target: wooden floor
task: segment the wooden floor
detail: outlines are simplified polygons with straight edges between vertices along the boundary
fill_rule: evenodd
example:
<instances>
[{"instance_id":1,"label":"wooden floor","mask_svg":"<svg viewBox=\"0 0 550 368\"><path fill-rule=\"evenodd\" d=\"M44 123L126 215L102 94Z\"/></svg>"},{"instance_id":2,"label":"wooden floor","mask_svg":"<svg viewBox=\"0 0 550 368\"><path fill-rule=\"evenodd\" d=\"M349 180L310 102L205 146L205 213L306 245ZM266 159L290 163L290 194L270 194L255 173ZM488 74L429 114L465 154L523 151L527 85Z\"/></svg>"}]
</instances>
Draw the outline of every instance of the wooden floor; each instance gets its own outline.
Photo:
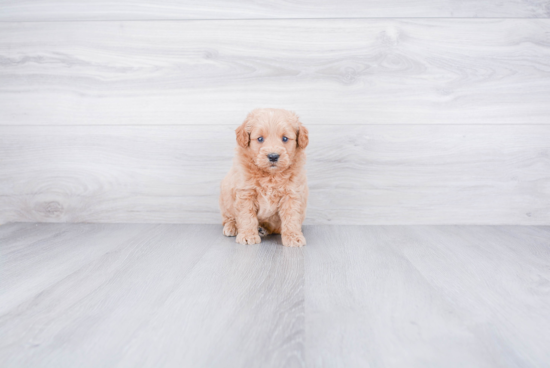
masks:
<instances>
[{"instance_id":1,"label":"wooden floor","mask_svg":"<svg viewBox=\"0 0 550 368\"><path fill-rule=\"evenodd\" d=\"M308 246L301 248L283 248L279 235L265 239L260 246L244 246L222 236L220 225L94 224L11 224L0 227L0 366L6 367L275 367L550 367L550 227L482 226L305 226Z\"/></svg>"}]
</instances>

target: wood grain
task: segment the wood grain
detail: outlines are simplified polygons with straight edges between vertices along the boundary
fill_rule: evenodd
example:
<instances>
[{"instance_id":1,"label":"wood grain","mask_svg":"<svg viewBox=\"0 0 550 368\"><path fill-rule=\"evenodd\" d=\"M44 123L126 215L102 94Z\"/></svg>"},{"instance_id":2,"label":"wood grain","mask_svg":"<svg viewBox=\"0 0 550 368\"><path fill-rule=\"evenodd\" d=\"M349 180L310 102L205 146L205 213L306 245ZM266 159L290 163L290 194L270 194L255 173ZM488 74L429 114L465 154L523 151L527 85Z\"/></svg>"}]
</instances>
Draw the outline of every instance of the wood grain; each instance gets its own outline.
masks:
<instances>
[{"instance_id":1,"label":"wood grain","mask_svg":"<svg viewBox=\"0 0 550 368\"><path fill-rule=\"evenodd\" d=\"M312 18L403 17L505 17L522 18L541 17L546 18L550 16L550 6L546 0L532 0L528 1L514 0L501 1L495 0L476 1L472 0L418 0L413 2L404 0L388 0L384 1L366 0L325 0L312 2L304 0L257 2L237 0L228 1L214 0L205 0L201 1L145 0L99 2L88 0L69 1L37 0L5 0L0 3L0 21L54 21L97 20L212 19L288 18Z\"/></svg>"},{"instance_id":2,"label":"wood grain","mask_svg":"<svg viewBox=\"0 0 550 368\"><path fill-rule=\"evenodd\" d=\"M126 367L143 366L166 367L493 367L545 367L550 361L550 239L550 227L494 226L304 226L309 245L299 249L283 247L279 236L264 238L261 245L243 246L222 235L221 225L115 224L11 224L0 227L0 335L0 359L3 367Z\"/></svg>"},{"instance_id":3,"label":"wood grain","mask_svg":"<svg viewBox=\"0 0 550 368\"><path fill-rule=\"evenodd\" d=\"M314 126L310 127L307 166L310 190L306 224L550 224L550 126L513 125L501 126L437 126L433 125L373 126ZM98 127L21 127L0 127L0 222L104 222L219 223L218 195L220 181L229 169L235 145L234 127L224 126Z\"/></svg>"},{"instance_id":4,"label":"wood grain","mask_svg":"<svg viewBox=\"0 0 550 368\"><path fill-rule=\"evenodd\" d=\"M0 234L1 250L1 261L2 289L0 293L0 297L3 301L0 305L0 314L4 315L11 310L16 312L17 306L33 304L36 290L45 290L54 287L68 278L79 279L78 271L88 267L102 257L105 260L109 258L106 254L113 256L113 243L124 247L127 243L136 241L141 237L147 237L146 232L151 232L155 226L150 224L128 225L119 228L106 225L88 225L80 224L73 226L45 226L41 224L25 225L21 224L7 227L10 231L6 234L3 226ZM124 256L128 255L126 250L119 250ZM99 277L95 282L103 282ZM105 236L110 239L105 242Z\"/></svg>"},{"instance_id":5,"label":"wood grain","mask_svg":"<svg viewBox=\"0 0 550 368\"><path fill-rule=\"evenodd\" d=\"M540 367L548 364L550 357L547 347L550 343L550 315L549 302L550 258L548 228L504 227L415 226L325 227L307 227L308 246L304 249L306 284L306 362L314 367L364 367L368 366L419 367Z\"/></svg>"},{"instance_id":6,"label":"wood grain","mask_svg":"<svg viewBox=\"0 0 550 368\"><path fill-rule=\"evenodd\" d=\"M338 124L548 124L550 113L550 19L421 19L415 20L351 19L345 20L200 21L0 23L0 125L194 125L225 124L233 126L243 120L247 112L256 107L281 107L297 111L307 125Z\"/></svg>"},{"instance_id":7,"label":"wood grain","mask_svg":"<svg viewBox=\"0 0 550 368\"><path fill-rule=\"evenodd\" d=\"M0 249L1 269L11 282L3 284L2 307L0 314L0 359L5 367L114 366L196 367L200 366L257 367L303 366L303 261L301 249L283 248L278 237L264 242L261 247L249 247L236 244L233 238L225 238L218 225L153 225L43 224L41 225L10 225L0 228L0 236L8 232ZM45 241L34 241L24 230L31 233L44 232Z\"/></svg>"}]
</instances>

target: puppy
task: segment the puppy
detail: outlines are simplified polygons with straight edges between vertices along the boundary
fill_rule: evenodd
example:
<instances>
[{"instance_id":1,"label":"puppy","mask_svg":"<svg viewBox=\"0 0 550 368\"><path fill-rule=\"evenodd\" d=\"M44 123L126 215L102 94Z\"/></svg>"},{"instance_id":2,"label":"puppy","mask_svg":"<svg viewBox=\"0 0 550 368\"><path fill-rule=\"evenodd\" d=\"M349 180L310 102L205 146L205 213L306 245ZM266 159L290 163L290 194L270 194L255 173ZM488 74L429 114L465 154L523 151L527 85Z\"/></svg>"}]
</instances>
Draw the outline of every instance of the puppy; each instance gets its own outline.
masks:
<instances>
[{"instance_id":1,"label":"puppy","mask_svg":"<svg viewBox=\"0 0 550 368\"><path fill-rule=\"evenodd\" d=\"M304 166L306 158L305 151L309 141L308 131L301 123L295 113L280 109L266 109L254 109L236 130L237 149L232 168L221 183L220 205L222 216L224 236L236 236L236 242L242 244L256 244L261 242L260 236L274 233L282 235L282 241L284 246L299 247L305 245L306 241L300 228L305 218L308 193L307 180Z\"/></svg>"}]
</instances>

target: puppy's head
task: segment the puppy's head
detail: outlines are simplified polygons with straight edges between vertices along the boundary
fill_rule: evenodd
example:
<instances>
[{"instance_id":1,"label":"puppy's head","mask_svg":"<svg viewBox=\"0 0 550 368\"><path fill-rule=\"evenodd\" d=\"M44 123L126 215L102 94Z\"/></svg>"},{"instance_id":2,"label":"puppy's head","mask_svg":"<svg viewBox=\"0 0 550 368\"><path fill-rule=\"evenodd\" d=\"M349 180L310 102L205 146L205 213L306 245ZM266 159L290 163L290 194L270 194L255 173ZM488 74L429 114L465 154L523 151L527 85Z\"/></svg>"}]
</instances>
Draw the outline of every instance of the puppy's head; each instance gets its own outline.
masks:
<instances>
[{"instance_id":1,"label":"puppy's head","mask_svg":"<svg viewBox=\"0 0 550 368\"><path fill-rule=\"evenodd\" d=\"M301 123L295 113L281 109L256 109L249 113L243 124L236 129L237 142L241 149L242 154L249 158L257 167L265 171L273 173L284 170L291 166L295 161L298 155L305 149L308 144L308 131Z\"/></svg>"}]
</instances>

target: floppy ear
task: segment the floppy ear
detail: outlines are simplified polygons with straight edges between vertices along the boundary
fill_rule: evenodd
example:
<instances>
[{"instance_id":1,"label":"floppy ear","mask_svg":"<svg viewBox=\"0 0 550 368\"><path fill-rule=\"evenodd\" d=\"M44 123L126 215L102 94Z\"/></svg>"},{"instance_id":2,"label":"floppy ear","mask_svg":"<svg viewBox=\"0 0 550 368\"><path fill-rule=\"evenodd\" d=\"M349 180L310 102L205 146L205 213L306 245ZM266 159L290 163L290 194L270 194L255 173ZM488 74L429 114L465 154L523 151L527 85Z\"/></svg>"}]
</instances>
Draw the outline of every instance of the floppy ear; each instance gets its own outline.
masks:
<instances>
[{"instance_id":1,"label":"floppy ear","mask_svg":"<svg viewBox=\"0 0 550 368\"><path fill-rule=\"evenodd\" d=\"M236 138L237 142L241 147L246 148L249 144L250 139L249 134L246 130L245 128L247 122L245 121L244 123L239 126L236 130Z\"/></svg>"},{"instance_id":2,"label":"floppy ear","mask_svg":"<svg viewBox=\"0 0 550 368\"><path fill-rule=\"evenodd\" d=\"M298 131L297 144L298 142L298 147L304 149L306 148L309 142L308 133L309 133L307 129L302 125L301 124Z\"/></svg>"}]
</instances>

